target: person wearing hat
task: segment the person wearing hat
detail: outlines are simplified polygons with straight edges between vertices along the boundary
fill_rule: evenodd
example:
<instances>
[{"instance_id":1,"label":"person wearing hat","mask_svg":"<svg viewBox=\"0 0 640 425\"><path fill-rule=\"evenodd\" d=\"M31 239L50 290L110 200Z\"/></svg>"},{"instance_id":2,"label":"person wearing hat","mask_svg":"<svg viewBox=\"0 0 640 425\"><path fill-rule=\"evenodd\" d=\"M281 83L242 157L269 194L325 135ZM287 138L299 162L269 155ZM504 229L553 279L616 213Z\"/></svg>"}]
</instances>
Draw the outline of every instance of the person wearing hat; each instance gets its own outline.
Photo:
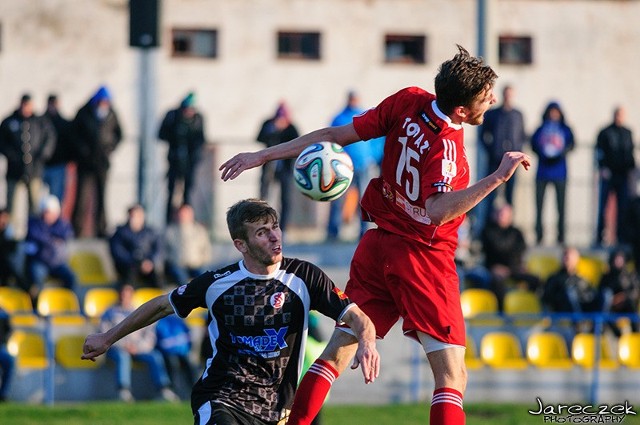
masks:
<instances>
[{"instance_id":1,"label":"person wearing hat","mask_svg":"<svg viewBox=\"0 0 640 425\"><path fill-rule=\"evenodd\" d=\"M539 245L543 238L543 231L542 216L545 192L547 184L554 186L556 196L557 218L557 242L563 245L565 241L565 198L567 175L567 163L566 156L575 146L574 138L571 128L566 124L564 115L558 102L553 101L548 104L543 114L542 123L534 133L531 139L532 149L539 159L536 177L536 240Z\"/></svg>"},{"instance_id":2,"label":"person wearing hat","mask_svg":"<svg viewBox=\"0 0 640 425\"><path fill-rule=\"evenodd\" d=\"M105 201L106 185L110 163L110 157L122 139L122 131L118 117L112 105L112 97L107 87L101 86L85 105L80 108L71 125L72 139L77 167L77 195L72 220L75 233L78 237L106 237L106 215Z\"/></svg>"},{"instance_id":3,"label":"person wearing hat","mask_svg":"<svg viewBox=\"0 0 640 425\"><path fill-rule=\"evenodd\" d=\"M203 117L195 107L195 93L189 92L181 102L179 107L167 112L161 124L158 137L169 144L168 157L168 171L167 175L168 193L166 215L166 222L170 223L178 206L190 203L190 192L194 182L195 169L201 158L202 148L205 142Z\"/></svg>"},{"instance_id":4,"label":"person wearing hat","mask_svg":"<svg viewBox=\"0 0 640 425\"><path fill-rule=\"evenodd\" d=\"M40 208L41 212L39 216L33 216L29 219L27 235L25 239L25 252L27 256L27 275L31 287L23 288L29 292L34 300L48 277L61 281L63 286L74 290L77 286L77 277L68 264L68 248L67 244L74 236L71 224L61 217L61 207L58 198L53 195L49 195L42 200Z\"/></svg>"}]
</instances>

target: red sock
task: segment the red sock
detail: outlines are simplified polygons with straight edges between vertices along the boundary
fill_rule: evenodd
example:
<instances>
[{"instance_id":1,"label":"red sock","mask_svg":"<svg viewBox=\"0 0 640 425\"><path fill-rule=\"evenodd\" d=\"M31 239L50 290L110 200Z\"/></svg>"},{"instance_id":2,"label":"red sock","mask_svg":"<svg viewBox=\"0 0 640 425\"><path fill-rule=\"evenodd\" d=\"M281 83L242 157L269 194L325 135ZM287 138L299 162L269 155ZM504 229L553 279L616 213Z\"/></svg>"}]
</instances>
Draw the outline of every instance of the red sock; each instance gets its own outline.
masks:
<instances>
[{"instance_id":1,"label":"red sock","mask_svg":"<svg viewBox=\"0 0 640 425\"><path fill-rule=\"evenodd\" d=\"M318 358L310 367L304 376L297 389L291 413L287 425L309 425L319 412L333 383L339 374L330 364Z\"/></svg>"},{"instance_id":2,"label":"red sock","mask_svg":"<svg viewBox=\"0 0 640 425\"><path fill-rule=\"evenodd\" d=\"M465 414L463 410L463 397L461 393L456 390L449 388L440 388L435 390L432 398L430 416L430 425L465 425Z\"/></svg>"}]
</instances>

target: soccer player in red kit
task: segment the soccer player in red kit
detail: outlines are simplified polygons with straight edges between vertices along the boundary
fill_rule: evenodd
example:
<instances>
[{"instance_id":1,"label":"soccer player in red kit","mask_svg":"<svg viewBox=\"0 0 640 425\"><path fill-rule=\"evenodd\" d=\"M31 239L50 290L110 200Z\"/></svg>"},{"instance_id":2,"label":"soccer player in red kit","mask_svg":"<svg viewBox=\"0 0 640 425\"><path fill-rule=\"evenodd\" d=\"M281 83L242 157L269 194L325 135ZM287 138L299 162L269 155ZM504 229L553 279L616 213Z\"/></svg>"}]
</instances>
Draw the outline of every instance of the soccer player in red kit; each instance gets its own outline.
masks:
<instances>
[{"instance_id":1,"label":"soccer player in red kit","mask_svg":"<svg viewBox=\"0 0 640 425\"><path fill-rule=\"evenodd\" d=\"M469 187L470 172L464 146L463 124L480 125L484 114L496 101L493 89L497 74L479 58L473 57L459 45L459 53L441 65L435 80L435 96L415 86L400 90L344 126L321 129L302 136L286 144L252 153L240 153L220 166L223 180L233 179L243 171L271 160L294 157L310 144L321 141L329 141L344 145L382 136L386 137L380 177L371 181L361 201L364 218L376 223L377 227L366 232L355 251L345 292L374 321L377 337L382 338L402 316L404 334L419 341L424 348L435 378L435 389L431 403L430 424L464 425L463 396L466 385L466 370L464 362L465 327L460 304L459 284L454 262L458 228L467 212L513 175L519 165L529 169L530 158L522 152L507 152L497 170ZM337 327L326 349L305 375L298 389L288 425L309 424L319 410L332 383L345 368L355 352L357 340L343 327Z\"/></svg>"}]
</instances>

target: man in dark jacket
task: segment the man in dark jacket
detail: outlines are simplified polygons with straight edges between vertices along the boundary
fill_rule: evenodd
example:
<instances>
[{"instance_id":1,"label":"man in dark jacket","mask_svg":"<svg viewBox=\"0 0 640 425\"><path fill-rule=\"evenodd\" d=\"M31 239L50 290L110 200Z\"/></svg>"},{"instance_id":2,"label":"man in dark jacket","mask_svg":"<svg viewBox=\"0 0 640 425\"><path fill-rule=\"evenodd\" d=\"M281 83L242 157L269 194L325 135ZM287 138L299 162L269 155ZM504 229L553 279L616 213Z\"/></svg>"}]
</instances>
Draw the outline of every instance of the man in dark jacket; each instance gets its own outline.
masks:
<instances>
[{"instance_id":1,"label":"man in dark jacket","mask_svg":"<svg viewBox=\"0 0 640 425\"><path fill-rule=\"evenodd\" d=\"M73 230L70 223L60 217L61 210L59 201L54 195L50 195L43 200L41 207L41 215L29 218L28 232L25 241L25 251L27 255L27 264L28 276L32 283L31 288L24 288L29 291L34 300L38 293L43 286L48 276L61 280L64 286L70 289L76 289L77 277L68 264L68 249L67 244L73 237Z\"/></svg>"},{"instance_id":2,"label":"man in dark jacket","mask_svg":"<svg viewBox=\"0 0 640 425\"><path fill-rule=\"evenodd\" d=\"M595 150L599 174L599 202L597 226L595 244L601 246L605 224L604 217L608 198L611 192L615 192L617 203L617 236L618 242L631 242L626 236L624 215L629 201L629 189L628 185L630 174L635 169L634 148L631 131L624 125L626 113L624 107L617 107L614 112L614 120L610 125L600 131L598 135Z\"/></svg>"},{"instance_id":3,"label":"man in dark jacket","mask_svg":"<svg viewBox=\"0 0 640 425\"><path fill-rule=\"evenodd\" d=\"M189 93L182 101L179 108L170 110L165 116L159 130L159 138L168 142L169 146L168 155L169 168L167 177L168 181L168 194L166 220L169 223L177 206L190 203L190 191L194 181L194 175L196 167L201 157L202 147L205 142L203 116L195 109L195 97L194 93ZM174 200L174 194L177 185L181 188L181 199Z\"/></svg>"},{"instance_id":4,"label":"man in dark jacket","mask_svg":"<svg viewBox=\"0 0 640 425\"><path fill-rule=\"evenodd\" d=\"M0 307L0 402L5 401L13 375L13 371L15 366L15 358L7 351L7 344L12 330L11 327L8 313Z\"/></svg>"},{"instance_id":5,"label":"man in dark jacket","mask_svg":"<svg viewBox=\"0 0 640 425\"><path fill-rule=\"evenodd\" d=\"M0 124L0 151L7 159L7 200L6 205L8 210L13 214L14 202L14 195L19 184L24 184L28 192L29 210L30 215L37 213L37 208L41 195L42 178L45 162L52 156L56 143L55 132L49 121L35 115L33 111L33 103L30 94L24 94L21 99L19 108L15 111Z\"/></svg>"},{"instance_id":6,"label":"man in dark jacket","mask_svg":"<svg viewBox=\"0 0 640 425\"><path fill-rule=\"evenodd\" d=\"M122 132L117 115L112 106L112 98L107 88L101 87L96 93L78 112L72 123L72 130L73 134L78 175L77 196L73 217L73 224L77 237L106 237L105 191L111 155L122 139ZM95 211L90 207L95 204Z\"/></svg>"},{"instance_id":7,"label":"man in dark jacket","mask_svg":"<svg viewBox=\"0 0 640 425\"><path fill-rule=\"evenodd\" d=\"M141 205L135 205L128 209L128 220L126 224L119 226L116 231L110 239L110 250L118 276L118 282L119 286L126 285L156 287L160 286L160 275L158 269L160 263L161 241L157 232L145 224L145 211Z\"/></svg>"},{"instance_id":8,"label":"man in dark jacket","mask_svg":"<svg viewBox=\"0 0 640 425\"><path fill-rule=\"evenodd\" d=\"M49 120L55 132L57 142L52 155L46 163L44 174L44 182L48 185L50 194L54 195L62 202L65 196L66 170L67 164L71 161L73 148L70 137L70 121L59 114L59 101L57 95L51 93L48 97L46 110L43 117Z\"/></svg>"}]
</instances>

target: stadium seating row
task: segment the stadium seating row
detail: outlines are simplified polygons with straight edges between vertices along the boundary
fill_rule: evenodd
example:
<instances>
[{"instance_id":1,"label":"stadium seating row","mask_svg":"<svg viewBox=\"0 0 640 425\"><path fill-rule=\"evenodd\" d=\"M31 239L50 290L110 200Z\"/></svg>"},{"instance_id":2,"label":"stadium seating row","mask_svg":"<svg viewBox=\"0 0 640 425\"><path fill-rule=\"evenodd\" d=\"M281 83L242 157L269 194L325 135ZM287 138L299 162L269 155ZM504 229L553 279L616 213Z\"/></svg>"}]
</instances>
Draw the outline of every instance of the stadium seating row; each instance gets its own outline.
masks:
<instances>
[{"instance_id":1,"label":"stadium seating row","mask_svg":"<svg viewBox=\"0 0 640 425\"><path fill-rule=\"evenodd\" d=\"M478 351L473 338L468 337L465 357L468 368L475 369L485 366L498 369L524 369L530 366L553 369L568 369L577 366L589 369L595 367L597 356L599 361L598 366L604 369L612 369L622 366L633 369L640 369L640 333L628 333L621 336L618 342L618 352L614 352L603 336L599 342L599 355L596 356L596 347L598 341L592 333L578 333L572 339L570 352L564 337L560 333L552 331L533 332L528 338L523 352L519 338L514 333L503 331L493 331L485 334L481 340Z\"/></svg>"},{"instance_id":2,"label":"stadium seating row","mask_svg":"<svg viewBox=\"0 0 640 425\"><path fill-rule=\"evenodd\" d=\"M16 329L34 327L38 327L44 318L49 319L52 325L72 325L97 324L106 309L117 303L119 295L117 290L111 287L92 287L85 292L81 309L80 301L76 293L70 289L59 287L44 287L39 294L36 307L34 312L30 296L23 290L11 287L0 287L0 306L9 313L12 326ZM134 293L133 304L137 307L157 296L167 293L165 289L155 288L137 288ZM189 324L194 326L202 325L204 309L196 309L188 318Z\"/></svg>"}]
</instances>

